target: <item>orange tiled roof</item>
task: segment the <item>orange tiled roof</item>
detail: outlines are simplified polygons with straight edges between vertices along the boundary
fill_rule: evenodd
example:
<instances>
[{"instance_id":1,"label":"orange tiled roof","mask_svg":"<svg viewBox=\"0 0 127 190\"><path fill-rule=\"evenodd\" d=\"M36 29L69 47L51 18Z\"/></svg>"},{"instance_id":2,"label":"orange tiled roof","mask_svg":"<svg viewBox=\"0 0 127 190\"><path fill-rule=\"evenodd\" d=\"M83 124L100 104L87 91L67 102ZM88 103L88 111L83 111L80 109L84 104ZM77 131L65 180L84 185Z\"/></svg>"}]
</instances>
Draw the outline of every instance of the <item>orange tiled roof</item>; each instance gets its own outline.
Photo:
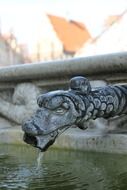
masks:
<instances>
[{"instance_id":1,"label":"orange tiled roof","mask_svg":"<svg viewBox=\"0 0 127 190\"><path fill-rule=\"evenodd\" d=\"M65 51L74 53L79 50L86 41L91 38L90 34L84 24L81 23L76 21L71 20L69 21L64 18L59 17L51 15L48 15L48 17L50 20L51 24L52 24L54 29L57 34L57 35L62 42L64 47L64 49Z\"/></svg>"}]
</instances>

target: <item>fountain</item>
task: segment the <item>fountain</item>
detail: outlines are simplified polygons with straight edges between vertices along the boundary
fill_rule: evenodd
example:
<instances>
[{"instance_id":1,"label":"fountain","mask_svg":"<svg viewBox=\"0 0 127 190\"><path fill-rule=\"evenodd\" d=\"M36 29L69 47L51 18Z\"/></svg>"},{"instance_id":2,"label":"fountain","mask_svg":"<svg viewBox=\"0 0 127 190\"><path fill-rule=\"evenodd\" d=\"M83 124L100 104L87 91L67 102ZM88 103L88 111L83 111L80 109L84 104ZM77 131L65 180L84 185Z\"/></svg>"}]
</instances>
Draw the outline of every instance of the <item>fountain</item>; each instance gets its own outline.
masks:
<instances>
[{"instance_id":1,"label":"fountain","mask_svg":"<svg viewBox=\"0 0 127 190\"><path fill-rule=\"evenodd\" d=\"M127 101L126 97L127 93L127 53L118 53L93 57L79 58L42 63L32 64L17 65L0 69L0 171L0 189L22 189L26 190L45 189L78 189L82 190L87 189L126 189L127 167L126 168L127 159L125 154L127 154L127 107L126 109ZM79 76L86 76L86 78ZM23 141L23 135L25 143Z\"/></svg>"},{"instance_id":2,"label":"fountain","mask_svg":"<svg viewBox=\"0 0 127 190\"><path fill-rule=\"evenodd\" d=\"M103 109L96 114L99 108L96 109L95 106L99 105L102 99L95 98L95 89L99 90L99 88L105 89L112 86L126 85L127 81L127 66L126 62L127 58L127 54L126 52L112 54L86 57L42 63L34 64L15 65L10 67L1 68L0 71L0 143L11 144L26 144L22 141L24 133L21 128L22 122L26 121L30 123L29 119L33 116L37 123L42 119L41 113L43 112L43 99L53 96L57 93L62 96L58 98L59 103L65 99L62 109L58 109L56 114L55 110L50 112L55 115L53 123L54 123L54 129L58 125L58 130L56 130L52 133L46 125L42 127L43 129L43 136L41 129L39 133L42 135L35 135L28 132L26 139L34 146L36 143L38 147L44 146L41 144L45 143L45 149L47 149L49 145L53 144L53 147L87 151L87 150L101 152L123 153L127 153L127 128L126 124L127 118L126 114L120 114L123 112L114 112L110 115L105 111L103 116ZM68 91L69 81L74 76L86 76L89 80L85 79L84 85L80 86L78 83L72 80ZM111 104L107 105L107 101L112 101L112 97L108 96L101 106L108 111L115 107ZM61 122L68 121L66 128L61 129L61 124L56 123L56 117L61 118ZM117 88L116 93L120 98L119 91L125 93ZM115 102L116 100L116 108L118 102L113 93L112 95ZM82 106L86 106L88 113L84 112L85 108ZM63 108L66 114L62 116L62 110ZM95 102L91 101L94 94ZM78 128L85 128L84 132ZM64 119L67 113L69 118ZM94 105L94 112L90 111L91 110ZM37 97L43 97L38 99L38 105L37 102ZM120 106L119 104L119 109L123 109ZM71 109L73 114L70 113ZM88 97L85 99L82 97ZM120 100L124 102L124 99ZM98 119L95 119L96 115ZM91 103L90 106L87 104ZM120 104L125 104L121 102Z\"/></svg>"},{"instance_id":3,"label":"fountain","mask_svg":"<svg viewBox=\"0 0 127 190\"><path fill-rule=\"evenodd\" d=\"M32 116L32 118L26 121L22 126L23 131L25 132L24 137L24 141L29 144L33 145L33 146L38 148L42 151L46 151L55 141L58 136L66 130L74 125L78 127L83 130L87 129L86 121L90 120L94 120L98 118L106 118L106 119L121 115L127 114L127 85L109 85L104 87L100 87L92 89L92 88L88 79L81 76L71 78L69 90L63 90L53 91L43 94L38 97L37 102L40 108L37 110L36 114Z\"/></svg>"}]
</instances>

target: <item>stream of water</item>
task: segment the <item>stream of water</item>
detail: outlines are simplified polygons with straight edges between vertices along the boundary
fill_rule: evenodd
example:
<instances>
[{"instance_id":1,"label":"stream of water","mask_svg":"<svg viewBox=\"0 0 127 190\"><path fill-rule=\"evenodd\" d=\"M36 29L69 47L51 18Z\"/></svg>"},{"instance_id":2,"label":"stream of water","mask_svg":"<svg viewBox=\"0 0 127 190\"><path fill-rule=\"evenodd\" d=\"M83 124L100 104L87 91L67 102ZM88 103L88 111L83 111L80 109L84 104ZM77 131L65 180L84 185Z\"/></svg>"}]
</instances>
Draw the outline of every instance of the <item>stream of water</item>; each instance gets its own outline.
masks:
<instances>
[{"instance_id":1,"label":"stream of water","mask_svg":"<svg viewBox=\"0 0 127 190\"><path fill-rule=\"evenodd\" d=\"M39 151L37 159L37 169L38 171L41 167L42 162L44 154L44 152Z\"/></svg>"}]
</instances>

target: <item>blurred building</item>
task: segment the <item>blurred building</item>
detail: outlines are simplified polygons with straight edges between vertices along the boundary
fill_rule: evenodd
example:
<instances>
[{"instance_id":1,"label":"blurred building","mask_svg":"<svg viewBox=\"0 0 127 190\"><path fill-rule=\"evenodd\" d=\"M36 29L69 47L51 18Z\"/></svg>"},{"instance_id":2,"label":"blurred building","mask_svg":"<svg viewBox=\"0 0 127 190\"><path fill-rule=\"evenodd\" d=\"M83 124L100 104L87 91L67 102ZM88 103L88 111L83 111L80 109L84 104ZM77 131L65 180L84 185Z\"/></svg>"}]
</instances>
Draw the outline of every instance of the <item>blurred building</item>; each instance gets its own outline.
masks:
<instances>
[{"instance_id":1,"label":"blurred building","mask_svg":"<svg viewBox=\"0 0 127 190\"><path fill-rule=\"evenodd\" d=\"M82 47L84 43L91 39L91 36L84 24L73 20L68 20L65 18L60 17L47 14L49 15L43 15L42 21L41 25L39 29L39 37L37 41L34 46L33 51L31 55L31 59L34 61L52 60L57 59L61 59L74 56L77 51Z\"/></svg>"},{"instance_id":2,"label":"blurred building","mask_svg":"<svg viewBox=\"0 0 127 190\"><path fill-rule=\"evenodd\" d=\"M77 52L75 56L89 56L93 55L119 52L127 51L127 37L126 39L127 31L127 11L125 10L122 14L116 15L112 15L107 18L104 23L104 28L100 34L95 38L90 40L89 42L84 44L82 48Z\"/></svg>"},{"instance_id":3,"label":"blurred building","mask_svg":"<svg viewBox=\"0 0 127 190\"><path fill-rule=\"evenodd\" d=\"M11 33L9 33L5 35L0 34L0 66L6 66L11 65L20 64L24 63L24 57L21 50L19 44L18 46L17 40L13 34Z\"/></svg>"}]
</instances>

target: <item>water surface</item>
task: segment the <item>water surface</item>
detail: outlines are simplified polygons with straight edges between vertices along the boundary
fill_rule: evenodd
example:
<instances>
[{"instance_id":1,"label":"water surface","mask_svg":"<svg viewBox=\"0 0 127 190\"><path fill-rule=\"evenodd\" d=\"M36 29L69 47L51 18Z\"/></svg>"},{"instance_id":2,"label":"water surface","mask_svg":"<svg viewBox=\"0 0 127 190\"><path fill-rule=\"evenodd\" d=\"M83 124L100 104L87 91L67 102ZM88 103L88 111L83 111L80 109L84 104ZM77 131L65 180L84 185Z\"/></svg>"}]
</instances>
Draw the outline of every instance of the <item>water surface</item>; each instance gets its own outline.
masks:
<instances>
[{"instance_id":1,"label":"water surface","mask_svg":"<svg viewBox=\"0 0 127 190\"><path fill-rule=\"evenodd\" d=\"M41 164L37 165L38 151L31 147L27 146L1 145L0 148L0 190L13 190L11 189L20 190L81 190L127 190L127 155L121 155L98 153L94 153L74 151L55 150L49 149L44 155Z\"/></svg>"}]
</instances>

